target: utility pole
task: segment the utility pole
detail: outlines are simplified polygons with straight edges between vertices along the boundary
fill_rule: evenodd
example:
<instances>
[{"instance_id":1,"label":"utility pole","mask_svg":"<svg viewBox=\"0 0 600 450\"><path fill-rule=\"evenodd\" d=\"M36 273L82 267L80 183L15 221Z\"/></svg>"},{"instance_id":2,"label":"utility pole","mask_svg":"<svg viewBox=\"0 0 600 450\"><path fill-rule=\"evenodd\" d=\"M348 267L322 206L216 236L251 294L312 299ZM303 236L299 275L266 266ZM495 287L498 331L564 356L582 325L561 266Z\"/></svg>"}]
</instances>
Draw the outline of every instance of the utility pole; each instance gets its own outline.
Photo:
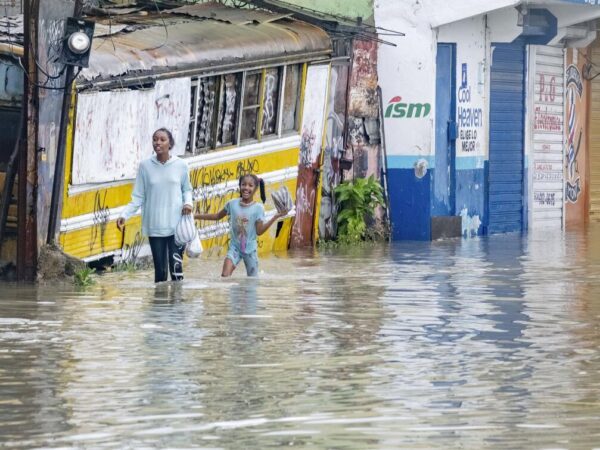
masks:
<instances>
[{"instance_id":1,"label":"utility pole","mask_svg":"<svg viewBox=\"0 0 600 450\"><path fill-rule=\"evenodd\" d=\"M19 152L18 199L17 246L17 280L22 281L34 281L36 276L38 247L36 206L37 200L37 151L38 118L37 109L38 102L37 71L35 60L35 55L31 50L37 47L38 40L39 4L37 0L25 0L23 4L24 14L24 64L25 70L24 89L25 124L22 128L21 145Z\"/></svg>"},{"instance_id":2,"label":"utility pole","mask_svg":"<svg viewBox=\"0 0 600 450\"><path fill-rule=\"evenodd\" d=\"M17 277L19 281L35 281L37 275L38 253L45 240L54 244L56 227L59 218L66 142L66 132L74 72L72 66L64 67L65 76L50 80L44 71L44 82L40 84L38 66L47 68L53 65L55 72L62 67L56 61L57 52L62 46L63 34L57 32L57 25L66 24L68 17L82 15L83 0L23 0L25 53L23 64L26 70L25 83L25 96L26 118L19 155L19 185L17 264ZM59 124L59 143L55 143L48 132L55 124ZM52 221L49 225L49 209L54 206ZM54 190L52 202L48 202L48 191ZM48 224L53 232L47 234ZM51 168L50 160L57 163Z\"/></svg>"},{"instance_id":3,"label":"utility pole","mask_svg":"<svg viewBox=\"0 0 600 450\"><path fill-rule=\"evenodd\" d=\"M64 165L66 150L66 143L69 113L71 106L72 86L74 79L74 65L66 65L65 83L60 120L59 135L57 146L57 153L54 171L53 183L48 225L47 244L55 244L59 211L59 205L63 190L64 169ZM76 19L81 16L83 8L83 0L76 0L73 15Z\"/></svg>"}]
</instances>

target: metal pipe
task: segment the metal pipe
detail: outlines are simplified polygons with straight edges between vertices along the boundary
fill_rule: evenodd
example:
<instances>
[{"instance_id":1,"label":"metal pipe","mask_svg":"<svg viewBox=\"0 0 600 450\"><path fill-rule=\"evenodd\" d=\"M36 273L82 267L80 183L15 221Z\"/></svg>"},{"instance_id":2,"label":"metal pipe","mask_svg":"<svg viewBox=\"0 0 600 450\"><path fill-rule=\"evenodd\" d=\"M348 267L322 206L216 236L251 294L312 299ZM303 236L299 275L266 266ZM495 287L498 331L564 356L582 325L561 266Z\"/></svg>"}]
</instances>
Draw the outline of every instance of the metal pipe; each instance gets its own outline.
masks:
<instances>
[{"instance_id":1,"label":"metal pipe","mask_svg":"<svg viewBox=\"0 0 600 450\"><path fill-rule=\"evenodd\" d=\"M24 57L24 48L20 44L16 44L0 42L0 54L17 57Z\"/></svg>"},{"instance_id":2,"label":"metal pipe","mask_svg":"<svg viewBox=\"0 0 600 450\"><path fill-rule=\"evenodd\" d=\"M389 238L390 242L392 237L391 230L391 223L390 206L388 184L388 178L387 155L385 139L384 110L382 94L382 90L380 86L377 86L377 91L379 106L380 133L381 151L381 176L383 184L385 204L384 208L389 228L390 227Z\"/></svg>"},{"instance_id":3,"label":"metal pipe","mask_svg":"<svg viewBox=\"0 0 600 450\"><path fill-rule=\"evenodd\" d=\"M68 117L71 104L70 100L72 95L71 89L73 81L73 75L74 71L73 66L69 65L66 70L65 81L65 90L63 98L60 121L59 136L57 146L57 152L53 179L53 183L49 216L47 238L47 244L54 244L56 239L56 228L58 219L59 205L60 198L62 197L62 182L64 175L64 165L66 149L66 139L68 124Z\"/></svg>"}]
</instances>

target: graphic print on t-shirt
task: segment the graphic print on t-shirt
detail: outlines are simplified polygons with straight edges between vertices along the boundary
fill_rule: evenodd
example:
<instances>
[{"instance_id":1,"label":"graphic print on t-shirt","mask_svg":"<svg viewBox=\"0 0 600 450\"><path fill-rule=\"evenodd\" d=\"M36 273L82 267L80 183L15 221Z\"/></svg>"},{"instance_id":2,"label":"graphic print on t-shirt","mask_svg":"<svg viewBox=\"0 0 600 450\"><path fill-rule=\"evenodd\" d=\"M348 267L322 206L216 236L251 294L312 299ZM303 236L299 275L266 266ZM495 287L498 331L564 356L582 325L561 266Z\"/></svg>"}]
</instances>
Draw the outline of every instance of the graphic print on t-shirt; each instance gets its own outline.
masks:
<instances>
[{"instance_id":1,"label":"graphic print on t-shirt","mask_svg":"<svg viewBox=\"0 0 600 450\"><path fill-rule=\"evenodd\" d=\"M249 222L248 218L244 215L237 216L236 231L237 237L240 244L240 249L242 253L246 253L246 245L247 241L248 233L247 227Z\"/></svg>"}]
</instances>

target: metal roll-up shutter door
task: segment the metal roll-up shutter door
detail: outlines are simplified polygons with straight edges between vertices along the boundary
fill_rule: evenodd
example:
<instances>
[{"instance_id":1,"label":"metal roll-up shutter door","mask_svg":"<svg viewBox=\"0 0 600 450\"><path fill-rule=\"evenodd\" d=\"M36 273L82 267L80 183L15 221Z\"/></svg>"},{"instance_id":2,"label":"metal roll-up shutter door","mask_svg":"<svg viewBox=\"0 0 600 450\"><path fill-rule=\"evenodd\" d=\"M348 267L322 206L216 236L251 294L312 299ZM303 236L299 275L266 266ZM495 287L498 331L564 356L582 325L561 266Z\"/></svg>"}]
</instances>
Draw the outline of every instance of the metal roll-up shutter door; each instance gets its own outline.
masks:
<instances>
[{"instance_id":1,"label":"metal roll-up shutter door","mask_svg":"<svg viewBox=\"0 0 600 450\"><path fill-rule=\"evenodd\" d=\"M592 80L591 95L590 139L590 219L596 221L600 221L600 76ZM593 67L600 67L600 43L596 43L592 49L592 61Z\"/></svg>"},{"instance_id":2,"label":"metal roll-up shutter door","mask_svg":"<svg viewBox=\"0 0 600 450\"><path fill-rule=\"evenodd\" d=\"M523 231L523 188L524 126L525 104L524 100L525 58L524 42L517 41L509 44L493 44L491 77L489 176L489 192L488 196L489 218L488 233Z\"/></svg>"},{"instance_id":3,"label":"metal roll-up shutter door","mask_svg":"<svg viewBox=\"0 0 600 450\"><path fill-rule=\"evenodd\" d=\"M532 46L530 51L535 53L535 74L533 96L533 122L532 126L533 144L530 167L532 184L531 211L532 210L530 228L561 228L563 221L563 192L564 186L563 165L564 131L564 49L547 46Z\"/></svg>"}]
</instances>

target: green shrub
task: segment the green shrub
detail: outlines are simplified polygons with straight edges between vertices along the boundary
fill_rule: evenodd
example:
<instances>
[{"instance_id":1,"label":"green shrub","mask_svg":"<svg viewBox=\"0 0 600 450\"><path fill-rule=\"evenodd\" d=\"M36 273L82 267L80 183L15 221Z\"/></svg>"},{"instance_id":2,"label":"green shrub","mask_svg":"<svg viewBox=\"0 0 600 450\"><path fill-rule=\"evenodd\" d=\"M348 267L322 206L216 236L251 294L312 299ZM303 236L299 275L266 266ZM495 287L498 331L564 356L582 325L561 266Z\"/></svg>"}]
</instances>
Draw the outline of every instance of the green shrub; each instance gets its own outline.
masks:
<instances>
[{"instance_id":1,"label":"green shrub","mask_svg":"<svg viewBox=\"0 0 600 450\"><path fill-rule=\"evenodd\" d=\"M363 241L371 235L367 229L367 219L373 219L376 207L384 204L383 194L383 190L379 182L372 175L368 178L360 178L353 180L345 181L335 188L336 199L339 204L340 208L337 218L338 226L338 241L343 244L350 244Z\"/></svg>"}]
</instances>

